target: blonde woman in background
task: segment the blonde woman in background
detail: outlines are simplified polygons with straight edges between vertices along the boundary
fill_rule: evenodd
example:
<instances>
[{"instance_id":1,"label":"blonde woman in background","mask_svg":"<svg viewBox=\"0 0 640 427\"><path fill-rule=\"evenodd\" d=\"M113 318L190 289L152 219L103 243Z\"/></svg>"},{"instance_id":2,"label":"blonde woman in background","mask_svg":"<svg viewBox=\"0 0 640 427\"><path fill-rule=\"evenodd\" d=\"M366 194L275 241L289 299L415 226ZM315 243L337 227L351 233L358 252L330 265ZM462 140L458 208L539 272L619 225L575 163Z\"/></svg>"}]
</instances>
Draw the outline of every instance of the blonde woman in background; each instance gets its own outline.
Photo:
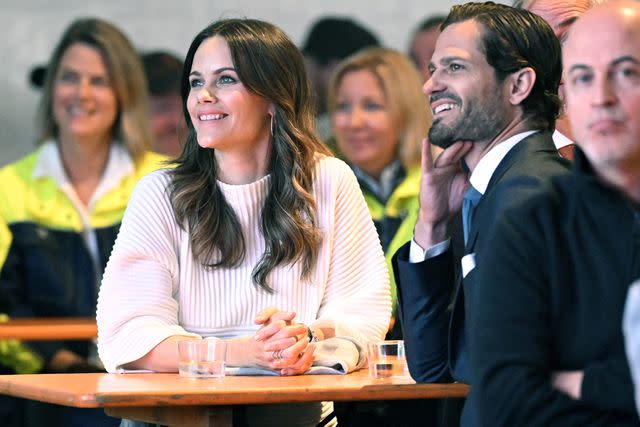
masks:
<instances>
[{"instance_id":1,"label":"blonde woman in background","mask_svg":"<svg viewBox=\"0 0 640 427\"><path fill-rule=\"evenodd\" d=\"M399 247L410 240L417 217L420 174L421 143L431 124L431 113L425 96L421 90L422 82L417 70L406 56L394 50L376 47L363 50L340 63L330 83L328 104L331 112L333 131L338 152L349 164L357 177L376 227L390 268L391 257ZM387 338L391 339L400 337L399 325L394 325ZM392 286L392 297L395 305L395 286Z\"/></svg>"},{"instance_id":2,"label":"blonde woman in background","mask_svg":"<svg viewBox=\"0 0 640 427\"><path fill-rule=\"evenodd\" d=\"M151 141L146 84L139 56L126 36L112 24L99 19L78 19L67 28L57 45L49 63L39 108L39 147L32 153L0 170L0 220L8 225L9 233L0 234L0 312L13 317L95 317L98 286L133 187L141 176L159 166L162 158L148 151ZM89 341L30 342L19 356L2 358L4 372L34 373L41 372L82 372L103 370L96 357L95 344ZM115 421L99 411L75 410L52 406L46 411L25 411L33 425L111 425ZM13 408L17 425L22 425L18 408L17 404ZM14 421L8 416L3 418L9 425Z\"/></svg>"},{"instance_id":3,"label":"blonde woman in background","mask_svg":"<svg viewBox=\"0 0 640 427\"><path fill-rule=\"evenodd\" d=\"M422 81L419 73L408 57L392 49L375 47L363 50L347 58L338 65L329 85L328 103L336 146L340 154L350 165L358 180L379 235L390 272L392 256L398 248L411 239L418 212L418 199L420 180L421 141L426 135L431 124L431 116L425 95L421 91ZM336 404L336 410L342 425L353 426L398 424L407 425L417 422L427 425L434 414L433 403L419 403L420 414L414 412L415 402L368 402L358 403ZM395 287L392 282L392 295L394 312L386 339L402 339L402 331L395 312L396 300Z\"/></svg>"}]
</instances>

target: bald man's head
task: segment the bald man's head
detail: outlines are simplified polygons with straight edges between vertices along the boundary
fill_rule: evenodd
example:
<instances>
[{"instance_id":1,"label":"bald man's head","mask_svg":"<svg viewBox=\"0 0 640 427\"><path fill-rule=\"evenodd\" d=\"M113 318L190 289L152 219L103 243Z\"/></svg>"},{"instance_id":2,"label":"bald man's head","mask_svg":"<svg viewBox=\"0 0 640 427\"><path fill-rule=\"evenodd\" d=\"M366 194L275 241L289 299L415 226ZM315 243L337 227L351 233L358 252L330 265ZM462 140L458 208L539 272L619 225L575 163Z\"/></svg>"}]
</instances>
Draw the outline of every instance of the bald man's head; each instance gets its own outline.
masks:
<instances>
[{"instance_id":1,"label":"bald man's head","mask_svg":"<svg viewBox=\"0 0 640 427\"><path fill-rule=\"evenodd\" d=\"M543 18L552 28L561 43L564 41L566 32L575 20L602 0L518 0L514 3L514 7L525 9Z\"/></svg>"},{"instance_id":2,"label":"bald man's head","mask_svg":"<svg viewBox=\"0 0 640 427\"><path fill-rule=\"evenodd\" d=\"M568 33L563 50L564 75L567 110L574 136L596 170L605 174L640 165L640 3L628 0L604 2L604 4L588 11L574 24Z\"/></svg>"},{"instance_id":3,"label":"bald man's head","mask_svg":"<svg viewBox=\"0 0 640 427\"><path fill-rule=\"evenodd\" d=\"M566 37L567 32L573 23L588 10L606 0L515 0L513 4L514 7L527 10L541 17L547 22L562 45ZM556 123L556 128L563 134L573 140L573 136L565 112L564 108ZM558 90L560 98L564 101L564 83L562 80Z\"/></svg>"}]
</instances>

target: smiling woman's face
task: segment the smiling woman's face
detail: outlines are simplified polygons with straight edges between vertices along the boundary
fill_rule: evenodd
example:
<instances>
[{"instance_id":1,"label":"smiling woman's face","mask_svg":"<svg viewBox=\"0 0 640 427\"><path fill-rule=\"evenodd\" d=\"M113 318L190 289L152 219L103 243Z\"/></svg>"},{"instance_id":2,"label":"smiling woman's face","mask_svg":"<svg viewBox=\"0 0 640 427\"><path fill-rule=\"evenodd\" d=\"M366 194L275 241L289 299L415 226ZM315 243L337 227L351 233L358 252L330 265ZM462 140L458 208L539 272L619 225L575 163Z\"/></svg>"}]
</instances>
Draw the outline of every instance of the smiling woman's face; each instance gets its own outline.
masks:
<instances>
[{"instance_id":1,"label":"smiling woman's face","mask_svg":"<svg viewBox=\"0 0 640 427\"><path fill-rule=\"evenodd\" d=\"M258 95L249 91L239 79L232 60L228 43L220 36L214 36L203 41L195 53L189 79L190 89L187 101L187 108L200 146L224 151L243 150L255 150L257 146L269 143L271 118L270 113L270 102Z\"/></svg>"},{"instance_id":2,"label":"smiling woman's face","mask_svg":"<svg viewBox=\"0 0 640 427\"><path fill-rule=\"evenodd\" d=\"M116 121L118 112L118 104L116 94L112 87L109 73L100 51L92 46L82 43L74 43L63 54L53 83L53 110L54 118L59 130L59 137L62 141L92 138L101 139L110 139L113 127Z\"/></svg>"},{"instance_id":3,"label":"smiling woman's face","mask_svg":"<svg viewBox=\"0 0 640 427\"><path fill-rule=\"evenodd\" d=\"M343 75L336 94L336 104L332 116L335 138L340 151L348 161L372 176L377 178L382 170L396 158L399 139L399 134L398 130L388 106L387 98L377 78L371 71L363 69L348 72Z\"/></svg>"}]
</instances>

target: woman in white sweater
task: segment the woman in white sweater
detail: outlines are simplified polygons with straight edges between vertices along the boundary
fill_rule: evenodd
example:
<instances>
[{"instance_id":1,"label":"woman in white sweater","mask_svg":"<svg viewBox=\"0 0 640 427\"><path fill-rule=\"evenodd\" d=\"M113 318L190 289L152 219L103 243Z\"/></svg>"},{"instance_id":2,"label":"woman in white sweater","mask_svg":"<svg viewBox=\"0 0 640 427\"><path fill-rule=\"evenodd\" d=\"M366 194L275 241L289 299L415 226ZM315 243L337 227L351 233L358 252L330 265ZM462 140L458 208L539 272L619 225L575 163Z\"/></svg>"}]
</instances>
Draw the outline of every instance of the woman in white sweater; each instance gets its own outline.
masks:
<instances>
[{"instance_id":1,"label":"woman in white sweater","mask_svg":"<svg viewBox=\"0 0 640 427\"><path fill-rule=\"evenodd\" d=\"M355 177L346 164L330 156L314 132L312 97L301 53L280 29L263 21L234 19L213 23L196 36L187 54L181 88L189 137L175 168L150 174L139 183L132 196L103 279L98 302L99 354L108 371L139 368L174 373L178 367L177 341L189 337L216 336L227 340L227 364L231 366L254 366L272 369L282 375L304 374L311 368L317 339L342 338L359 353L359 368L364 362L365 342L384 338L390 315L389 279L380 243ZM294 416L296 425L313 425L328 415L326 407ZM260 420L283 424L276 407L269 404L268 417L261 413ZM286 414L291 422L291 404Z\"/></svg>"}]
</instances>

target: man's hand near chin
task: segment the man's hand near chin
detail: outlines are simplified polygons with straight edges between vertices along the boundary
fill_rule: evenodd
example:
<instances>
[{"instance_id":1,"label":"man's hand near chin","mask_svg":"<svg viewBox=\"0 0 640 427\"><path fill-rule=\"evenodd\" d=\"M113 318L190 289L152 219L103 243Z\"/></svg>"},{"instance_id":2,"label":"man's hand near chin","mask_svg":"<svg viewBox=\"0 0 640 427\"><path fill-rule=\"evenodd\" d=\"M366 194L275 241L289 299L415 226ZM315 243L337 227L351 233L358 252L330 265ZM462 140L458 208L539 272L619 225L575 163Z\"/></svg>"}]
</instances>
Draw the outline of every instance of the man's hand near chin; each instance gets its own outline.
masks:
<instances>
[{"instance_id":1,"label":"man's hand near chin","mask_svg":"<svg viewBox=\"0 0 640 427\"><path fill-rule=\"evenodd\" d=\"M421 170L421 183L419 199L420 203L419 217L414 230L414 238L416 243L424 249L428 248L445 240L448 234L447 225L449 221L461 208L464 194L468 187L468 173L462 169L460 161L469 152L473 143L466 141L457 142L441 152L437 158L433 160L429 142L423 139Z\"/></svg>"}]
</instances>

